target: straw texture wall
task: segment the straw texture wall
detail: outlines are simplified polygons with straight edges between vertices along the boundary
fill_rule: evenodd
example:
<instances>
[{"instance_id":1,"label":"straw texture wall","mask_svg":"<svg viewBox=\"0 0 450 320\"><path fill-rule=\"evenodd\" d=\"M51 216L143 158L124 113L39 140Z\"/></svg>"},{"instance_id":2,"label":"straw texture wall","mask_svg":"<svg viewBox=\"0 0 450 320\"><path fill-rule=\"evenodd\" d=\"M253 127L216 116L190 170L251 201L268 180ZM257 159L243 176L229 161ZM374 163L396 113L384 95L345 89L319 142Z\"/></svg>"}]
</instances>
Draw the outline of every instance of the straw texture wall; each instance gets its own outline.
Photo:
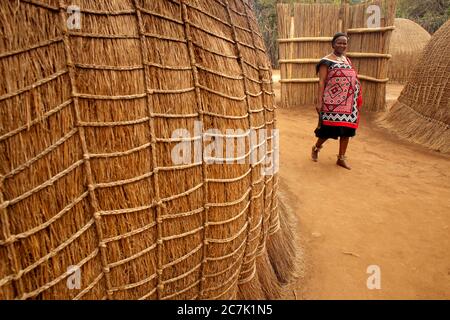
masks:
<instances>
[{"instance_id":1,"label":"straw texture wall","mask_svg":"<svg viewBox=\"0 0 450 320\"><path fill-rule=\"evenodd\" d=\"M247 141L246 158L258 153L258 163L226 165L201 161L175 166L171 160L171 150L182 140L171 137L174 129L185 128L192 134L189 145L209 146L212 137L204 135L194 136L194 123L201 120L205 129L272 129L276 128L276 120L270 66L250 3L240 0L127 0L107 1L71 0L69 4L81 7L81 30L68 30L67 0L5 0L0 3L0 29L4 34L0 41L0 299L188 299L275 298L281 295L281 285L288 281L294 270L295 248L288 217L279 213L277 195L278 176L261 174L262 161L278 151L272 136L251 151ZM66 281L73 275L70 266L80 267L81 285L80 290L69 290Z\"/></svg>"},{"instance_id":2,"label":"straw texture wall","mask_svg":"<svg viewBox=\"0 0 450 320\"><path fill-rule=\"evenodd\" d=\"M431 37L428 32L415 22L408 19L396 18L394 23L395 28L392 34L390 48L390 53L392 57L389 61L388 75L390 82L402 83L406 83L409 75L415 66L424 48Z\"/></svg>"},{"instance_id":3,"label":"straw texture wall","mask_svg":"<svg viewBox=\"0 0 450 320\"><path fill-rule=\"evenodd\" d=\"M382 119L381 124L389 128L402 137L441 152L450 153L450 54L450 21L447 21L432 37L426 46L410 76L408 81L398 100Z\"/></svg>"},{"instance_id":4,"label":"straw texture wall","mask_svg":"<svg viewBox=\"0 0 450 320\"><path fill-rule=\"evenodd\" d=\"M281 106L288 106L312 105L317 98L316 96L318 80L315 71L315 65L320 59L330 51L330 42L328 38L322 39L316 37L320 37L334 35L339 29L339 14L340 8L338 5L324 4L294 4L292 8L289 4L277 4L279 27L279 40L281 84ZM290 38L299 39L297 42L285 40ZM323 17L327 17L327 23L323 23ZM293 17L291 20L291 10L293 10Z\"/></svg>"},{"instance_id":5,"label":"straw texture wall","mask_svg":"<svg viewBox=\"0 0 450 320\"><path fill-rule=\"evenodd\" d=\"M332 51L331 44L332 36L339 31L347 32L350 37L347 56L350 57L359 75L362 85L364 101L364 109L368 111L379 111L385 109L385 89L387 80L387 60L391 57L388 53L395 14L395 0L374 0L355 5L344 4L340 5L330 4L296 4L292 6L288 4L278 4L280 62L281 74L281 96L282 106L312 106L317 99L317 86L318 80L315 70L315 66L321 58ZM381 15L380 28L367 28L367 22L371 13L367 13L367 8L371 5L378 5L381 9ZM291 12L293 12L293 16L291 20Z\"/></svg>"}]
</instances>

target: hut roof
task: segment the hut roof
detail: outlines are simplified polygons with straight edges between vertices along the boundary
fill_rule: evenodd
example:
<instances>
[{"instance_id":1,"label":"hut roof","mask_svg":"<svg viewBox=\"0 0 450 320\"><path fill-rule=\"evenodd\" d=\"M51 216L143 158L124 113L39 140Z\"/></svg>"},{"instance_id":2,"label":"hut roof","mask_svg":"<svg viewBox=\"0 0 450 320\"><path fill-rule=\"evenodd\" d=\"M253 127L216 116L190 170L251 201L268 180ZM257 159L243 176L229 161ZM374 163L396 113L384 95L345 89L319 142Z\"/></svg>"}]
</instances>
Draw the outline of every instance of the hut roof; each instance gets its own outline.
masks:
<instances>
[{"instance_id":1,"label":"hut roof","mask_svg":"<svg viewBox=\"0 0 450 320\"><path fill-rule=\"evenodd\" d=\"M394 21L395 28L392 34L391 39L390 50L391 54L406 53L410 53L411 52L417 54L421 52L432 36L428 32L414 21L408 19L400 18L396 18Z\"/></svg>"},{"instance_id":2,"label":"hut roof","mask_svg":"<svg viewBox=\"0 0 450 320\"><path fill-rule=\"evenodd\" d=\"M0 2L1 29L3 33L0 42L0 299L26 298L53 299L115 299L268 298L278 286L276 275L287 274L265 250L266 244L281 238L277 201L277 175L263 175L264 160L276 153L276 137L268 137L244 156L245 164L212 163L188 153L187 162L174 162L173 149L182 142L195 149L199 140L204 148L210 144L211 137L202 133L213 128L224 134L226 129L246 130L262 128L273 134L275 119L270 67L249 1L203 0L128 0L106 1L76 0L6 0ZM245 285L260 280L260 290L245 291ZM272 246L280 256L289 243ZM186 130L191 137L173 136L178 129ZM259 153L258 161L250 164L249 157ZM198 121L204 126L201 132L195 131ZM290 266L289 255L282 263ZM214 156L220 162L218 147ZM276 281L266 281L271 275Z\"/></svg>"},{"instance_id":3,"label":"hut roof","mask_svg":"<svg viewBox=\"0 0 450 320\"><path fill-rule=\"evenodd\" d=\"M394 23L395 27L391 37L390 50L392 57L389 61L389 65L388 76L391 81L396 82L406 83L408 77L422 51L432 36L427 31L415 22L408 19L396 18Z\"/></svg>"},{"instance_id":4,"label":"hut roof","mask_svg":"<svg viewBox=\"0 0 450 320\"><path fill-rule=\"evenodd\" d=\"M450 152L450 54L450 21L447 21L433 36L424 49L410 76L408 81L398 100L384 118L383 123L401 136L413 141L442 152Z\"/></svg>"}]
</instances>

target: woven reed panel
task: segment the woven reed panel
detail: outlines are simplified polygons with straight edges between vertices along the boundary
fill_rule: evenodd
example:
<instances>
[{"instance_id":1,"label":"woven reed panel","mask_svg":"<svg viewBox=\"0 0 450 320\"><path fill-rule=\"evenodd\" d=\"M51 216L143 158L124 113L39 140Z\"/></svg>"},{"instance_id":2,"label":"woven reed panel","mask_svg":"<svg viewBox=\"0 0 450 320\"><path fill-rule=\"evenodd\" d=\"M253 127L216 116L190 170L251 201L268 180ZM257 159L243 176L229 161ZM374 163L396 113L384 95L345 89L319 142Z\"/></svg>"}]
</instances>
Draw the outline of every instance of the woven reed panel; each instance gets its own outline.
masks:
<instances>
[{"instance_id":1,"label":"woven reed panel","mask_svg":"<svg viewBox=\"0 0 450 320\"><path fill-rule=\"evenodd\" d=\"M432 37L427 44L418 59L398 100L390 110L381 118L381 124L389 128L398 135L411 141L441 152L450 153L450 57L449 53L450 47L450 21L447 21Z\"/></svg>"},{"instance_id":2,"label":"woven reed panel","mask_svg":"<svg viewBox=\"0 0 450 320\"><path fill-rule=\"evenodd\" d=\"M174 164L170 154L181 140L171 136L175 129L184 128L192 135L186 142L193 147L210 145L212 137L204 135L195 136L195 124L201 122L205 131L213 128L225 133L225 129L274 129L276 121L269 63L250 3L240 0L129 0L107 1L74 0L69 3L81 8L81 30L67 28L69 0L5 0L0 3L2 37L0 41L0 299L226 299L236 297L239 286L253 279L257 270L256 260L265 250L268 236L279 230L277 203L277 175L262 175L263 160L276 153L274 139L269 135L262 145L251 148L248 142L245 164L222 164L193 160L185 164ZM82 288L72 290L67 283L75 275L71 267L79 268ZM247 159L256 153L259 161L251 165Z\"/></svg>"},{"instance_id":3,"label":"woven reed panel","mask_svg":"<svg viewBox=\"0 0 450 320\"><path fill-rule=\"evenodd\" d=\"M317 101L318 78L315 70L315 66L321 58L332 51L331 40L336 32L347 32L349 36L349 41L347 53L359 75L361 80L364 105L362 110L373 111L385 111L385 94L386 88L390 39L395 16L395 0L374 0L352 5L345 3L340 5L332 4L307 4L303 3L287 4L277 4L277 11L279 23L279 29L281 81L281 102L282 106L312 107ZM371 30L368 22L373 12L368 10L370 6L378 6L380 14L380 26Z\"/></svg>"}]
</instances>

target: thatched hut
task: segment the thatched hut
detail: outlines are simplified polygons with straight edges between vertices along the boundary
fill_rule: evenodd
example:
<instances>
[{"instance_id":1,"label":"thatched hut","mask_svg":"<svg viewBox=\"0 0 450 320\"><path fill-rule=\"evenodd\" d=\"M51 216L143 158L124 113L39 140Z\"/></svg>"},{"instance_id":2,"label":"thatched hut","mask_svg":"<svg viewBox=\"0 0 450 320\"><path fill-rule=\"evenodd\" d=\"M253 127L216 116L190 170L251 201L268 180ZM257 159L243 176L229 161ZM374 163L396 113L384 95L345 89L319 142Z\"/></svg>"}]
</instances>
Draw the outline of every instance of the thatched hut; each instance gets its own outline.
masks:
<instances>
[{"instance_id":1,"label":"thatched hut","mask_svg":"<svg viewBox=\"0 0 450 320\"><path fill-rule=\"evenodd\" d=\"M280 214L277 197L278 179L275 173L261 170L277 152L275 111L270 67L250 4L242 0L120 0L114 1L66 0L5 0L0 3L1 29L0 51L0 299L188 299L277 298L294 270L295 246L287 215ZM210 159L191 157L180 163L174 163L173 150L181 143L189 150L198 147L202 150L221 137L230 137L226 129L243 130L246 138L251 130L264 129L271 133L255 146L246 140L246 152L241 161L257 154L257 161L222 163L218 147ZM177 129L189 136L173 136ZM203 127L199 134L196 130L199 122Z\"/></svg>"},{"instance_id":2,"label":"thatched hut","mask_svg":"<svg viewBox=\"0 0 450 320\"><path fill-rule=\"evenodd\" d=\"M391 36L390 53L392 57L389 61L388 77L390 82L405 83L407 80L410 73L415 66L420 55L431 37L427 31L415 22L408 19L396 18L394 22L395 28Z\"/></svg>"},{"instance_id":3,"label":"thatched hut","mask_svg":"<svg viewBox=\"0 0 450 320\"><path fill-rule=\"evenodd\" d=\"M382 119L381 123L395 132L400 136L438 151L450 153L450 57L450 21L447 21L433 36L425 48L410 76L410 77L398 100Z\"/></svg>"}]
</instances>

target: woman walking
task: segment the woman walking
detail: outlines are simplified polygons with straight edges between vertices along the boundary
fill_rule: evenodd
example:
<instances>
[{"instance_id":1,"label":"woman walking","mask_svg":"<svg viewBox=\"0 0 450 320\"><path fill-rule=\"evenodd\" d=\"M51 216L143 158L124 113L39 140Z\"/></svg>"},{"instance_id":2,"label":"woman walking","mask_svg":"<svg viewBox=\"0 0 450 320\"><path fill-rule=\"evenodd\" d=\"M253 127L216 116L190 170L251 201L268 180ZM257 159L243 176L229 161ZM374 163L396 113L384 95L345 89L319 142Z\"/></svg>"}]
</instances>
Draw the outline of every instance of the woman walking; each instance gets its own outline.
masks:
<instances>
[{"instance_id":1,"label":"woman walking","mask_svg":"<svg viewBox=\"0 0 450 320\"><path fill-rule=\"evenodd\" d=\"M318 155L323 146L324 142L331 138L337 140L339 137L339 151L336 164L342 167L350 170L352 168L347 164L345 156L350 137L354 137L359 124L360 112L360 108L362 104L361 85L357 77L357 74L351 63L350 59L345 56L348 40L348 36L344 33L337 33L333 38L332 42L333 52L323 58L316 66L316 70L319 75L319 84L318 103L315 108L319 115L319 124L314 133L318 139L316 143L313 147L311 156L313 161L318 161Z\"/></svg>"}]
</instances>

